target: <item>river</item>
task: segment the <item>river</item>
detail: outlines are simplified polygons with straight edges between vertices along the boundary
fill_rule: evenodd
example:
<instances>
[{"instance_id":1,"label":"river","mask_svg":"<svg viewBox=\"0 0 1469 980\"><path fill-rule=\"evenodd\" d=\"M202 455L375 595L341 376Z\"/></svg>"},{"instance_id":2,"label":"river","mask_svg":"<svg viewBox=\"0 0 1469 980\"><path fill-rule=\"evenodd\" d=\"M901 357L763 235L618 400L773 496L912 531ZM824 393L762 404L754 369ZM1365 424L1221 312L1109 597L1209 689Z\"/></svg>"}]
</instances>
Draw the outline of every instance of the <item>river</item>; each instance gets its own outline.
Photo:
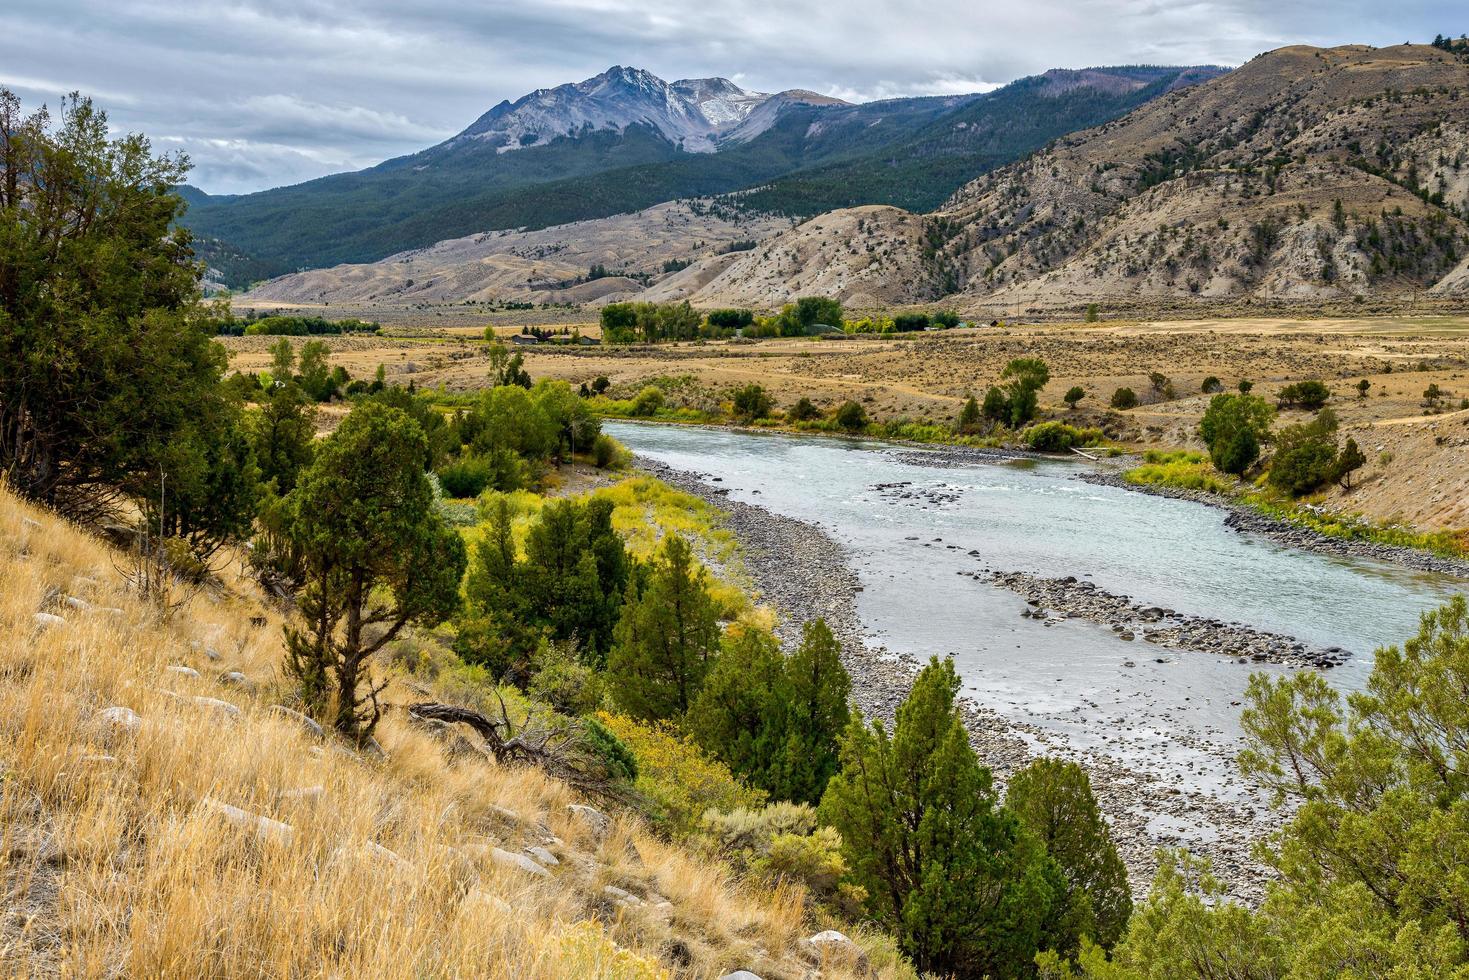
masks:
<instances>
[{"instance_id":1,"label":"river","mask_svg":"<svg viewBox=\"0 0 1469 980\"><path fill-rule=\"evenodd\" d=\"M926 660L932 654L953 656L968 696L1035 733L1036 749L1116 758L1190 792L1260 803L1234 772L1242 694L1252 670L1285 670L1122 639L1105 626L1077 619L1039 621L1020 616L1027 603L1014 593L963 574L985 569L1078 577L1143 603L1250 625L1353 653L1346 664L1326 674L1342 690L1364 685L1376 646L1401 642L1416 631L1420 614L1466 588L1466 582L1369 560L1341 558L1288 548L1225 526L1223 512L1208 506L1082 482L1086 462L1019 460L961 464L893 444L691 427L613 423L606 429L636 453L702 476L735 499L819 526L843 547L862 584L855 604L869 646ZM1182 822L1174 836L1185 842L1211 830Z\"/></svg>"}]
</instances>

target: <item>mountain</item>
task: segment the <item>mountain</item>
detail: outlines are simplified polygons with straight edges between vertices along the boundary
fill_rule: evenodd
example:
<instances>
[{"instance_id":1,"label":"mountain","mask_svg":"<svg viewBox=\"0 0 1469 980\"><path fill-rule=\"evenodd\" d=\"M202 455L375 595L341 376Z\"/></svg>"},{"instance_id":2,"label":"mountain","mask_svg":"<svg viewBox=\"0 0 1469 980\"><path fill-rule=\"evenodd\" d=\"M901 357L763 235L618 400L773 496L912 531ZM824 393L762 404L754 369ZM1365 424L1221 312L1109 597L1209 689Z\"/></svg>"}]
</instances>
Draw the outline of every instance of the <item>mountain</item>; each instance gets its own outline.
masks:
<instances>
[{"instance_id":1,"label":"mountain","mask_svg":"<svg viewBox=\"0 0 1469 980\"><path fill-rule=\"evenodd\" d=\"M695 267L657 286L660 295L702 303L770 306L817 288L842 297L878 296L886 303L947 300L970 310L1079 310L1090 302L1113 308L1186 307L1205 301L1223 304L1342 301L1372 297L1469 294L1469 57L1426 46L1289 48L1268 52L1226 75L1160 96L1120 119L1059 139L1049 148L965 184L932 213L920 217L895 209L853 209L823 214L766 243L705 279Z\"/></svg>"},{"instance_id":2,"label":"mountain","mask_svg":"<svg viewBox=\"0 0 1469 980\"><path fill-rule=\"evenodd\" d=\"M505 152L541 145L559 137L570 137L586 131L612 130L621 133L634 124L649 127L675 146L690 152L714 152L718 138L741 124L771 96L744 90L725 78L688 79L667 83L645 70L618 66L590 79L530 93L515 102L502 102L445 145L452 146L475 140Z\"/></svg>"},{"instance_id":3,"label":"mountain","mask_svg":"<svg viewBox=\"0 0 1469 980\"><path fill-rule=\"evenodd\" d=\"M1070 130L1116 116L1204 69L1166 69L1153 78L1135 69L1094 69L1079 85L1021 82L989 94L901 99L854 105L799 89L763 96L717 78L663 82L647 72L619 67L582 82L537 92L495 107L443 144L363 170L253 194L216 198L196 193L183 222L194 231L199 252L228 283L239 285L304 268L366 262L438 242L497 229L538 228L638 211L663 202L757 188L766 196L743 203L747 210L808 217L838 203L905 203L941 199L974 175L1012 160ZM841 164L849 169L825 173L820 167Z\"/></svg>"}]
</instances>

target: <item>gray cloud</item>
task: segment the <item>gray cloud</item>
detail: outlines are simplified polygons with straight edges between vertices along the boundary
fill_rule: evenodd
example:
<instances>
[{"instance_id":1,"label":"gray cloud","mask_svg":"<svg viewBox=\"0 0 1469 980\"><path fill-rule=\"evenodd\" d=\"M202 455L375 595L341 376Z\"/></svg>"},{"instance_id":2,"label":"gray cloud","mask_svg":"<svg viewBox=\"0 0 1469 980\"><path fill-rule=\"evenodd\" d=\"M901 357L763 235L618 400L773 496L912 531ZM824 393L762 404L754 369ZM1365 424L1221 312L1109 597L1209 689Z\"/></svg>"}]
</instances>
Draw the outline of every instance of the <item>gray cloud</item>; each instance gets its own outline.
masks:
<instances>
[{"instance_id":1,"label":"gray cloud","mask_svg":"<svg viewBox=\"0 0 1469 980\"><path fill-rule=\"evenodd\" d=\"M160 147L185 150L195 162L193 182L212 192L243 192L361 167L421 148L455 133L499 100L594 74L615 63L642 66L666 78L724 74L753 89L807 88L853 100L981 90L1049 68L1128 63L1238 63L1281 44L1400 43L1451 29L1462 16L1461 0L1335 0L909 0L756 0L719 4L666 0L422 0L412 5L379 0L11 0L0 14L0 81L34 105L76 88L103 103L117 128L147 132Z\"/></svg>"}]
</instances>

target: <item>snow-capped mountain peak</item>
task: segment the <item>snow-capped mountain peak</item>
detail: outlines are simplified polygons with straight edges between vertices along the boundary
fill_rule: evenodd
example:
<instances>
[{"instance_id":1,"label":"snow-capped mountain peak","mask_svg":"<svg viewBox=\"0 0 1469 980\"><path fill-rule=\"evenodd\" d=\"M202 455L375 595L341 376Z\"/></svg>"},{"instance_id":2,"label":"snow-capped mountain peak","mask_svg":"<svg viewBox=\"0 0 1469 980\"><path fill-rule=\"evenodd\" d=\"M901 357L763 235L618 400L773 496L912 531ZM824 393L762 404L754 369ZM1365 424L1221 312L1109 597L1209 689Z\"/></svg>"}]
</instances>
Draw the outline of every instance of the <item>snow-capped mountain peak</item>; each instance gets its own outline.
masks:
<instances>
[{"instance_id":1,"label":"snow-capped mountain peak","mask_svg":"<svg viewBox=\"0 0 1469 980\"><path fill-rule=\"evenodd\" d=\"M687 79L669 83L640 68L615 66L592 78L532 92L513 102L501 102L451 141L484 140L503 152L544 143L588 129L624 131L630 125L647 125L670 141L691 152L712 152L722 135L741 124L771 96L744 90L726 78Z\"/></svg>"}]
</instances>

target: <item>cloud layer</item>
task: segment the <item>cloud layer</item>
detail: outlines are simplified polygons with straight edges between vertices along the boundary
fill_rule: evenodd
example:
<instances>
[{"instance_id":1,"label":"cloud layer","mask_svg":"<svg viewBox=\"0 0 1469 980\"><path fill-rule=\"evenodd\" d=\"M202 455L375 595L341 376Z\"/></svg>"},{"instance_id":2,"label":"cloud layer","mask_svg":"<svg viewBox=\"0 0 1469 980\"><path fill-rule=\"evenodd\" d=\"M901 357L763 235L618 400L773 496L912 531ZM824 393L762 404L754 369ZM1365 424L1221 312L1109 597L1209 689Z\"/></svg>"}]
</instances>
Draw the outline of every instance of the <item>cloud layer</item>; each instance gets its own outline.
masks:
<instances>
[{"instance_id":1,"label":"cloud layer","mask_svg":"<svg viewBox=\"0 0 1469 980\"><path fill-rule=\"evenodd\" d=\"M855 100L982 90L1048 68L1131 63L1236 64L1280 44L1401 43L1464 28L1459 0L1335 0L909 0L772 0L690 4L685 0L420 0L412 5L380 0L9 0L0 14L0 81L34 105L76 88L106 106L117 128L148 133L160 147L187 151L196 166L192 181L212 193L244 192L362 167L421 148L455 133L500 99L590 76L615 63L640 66L666 78L725 75L750 88L768 91L800 87Z\"/></svg>"}]
</instances>

